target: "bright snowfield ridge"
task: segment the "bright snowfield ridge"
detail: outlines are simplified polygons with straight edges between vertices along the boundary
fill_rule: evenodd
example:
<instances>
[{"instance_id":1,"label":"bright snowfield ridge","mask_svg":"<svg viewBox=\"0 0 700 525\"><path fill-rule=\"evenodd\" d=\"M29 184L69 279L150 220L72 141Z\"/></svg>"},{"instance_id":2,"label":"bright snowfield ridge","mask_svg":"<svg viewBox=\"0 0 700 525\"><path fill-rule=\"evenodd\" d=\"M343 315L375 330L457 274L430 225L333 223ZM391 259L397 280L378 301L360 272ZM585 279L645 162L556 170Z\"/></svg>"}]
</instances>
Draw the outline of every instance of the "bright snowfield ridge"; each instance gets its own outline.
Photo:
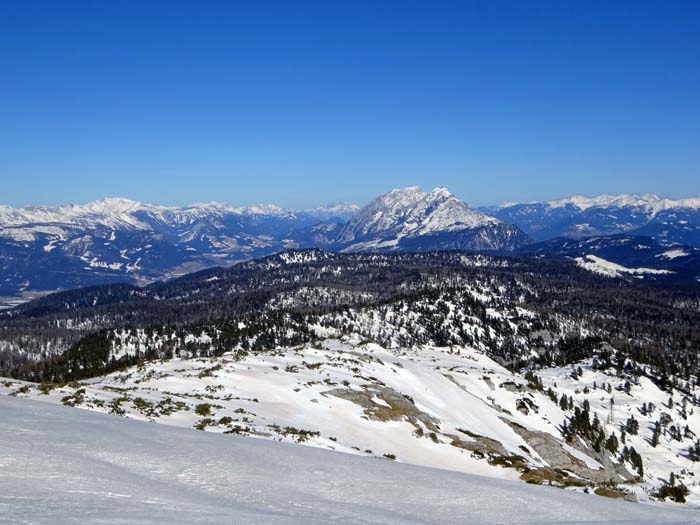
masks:
<instances>
[{"instance_id":1,"label":"bright snowfield ridge","mask_svg":"<svg viewBox=\"0 0 700 525\"><path fill-rule=\"evenodd\" d=\"M121 419L40 402L0 397L0 520L4 523L49 523L57 525L91 523L189 524L194 523L528 523L536 524L613 523L621 524L698 523L698 512L631 503L498 480L272 442L200 432Z\"/></svg>"}]
</instances>

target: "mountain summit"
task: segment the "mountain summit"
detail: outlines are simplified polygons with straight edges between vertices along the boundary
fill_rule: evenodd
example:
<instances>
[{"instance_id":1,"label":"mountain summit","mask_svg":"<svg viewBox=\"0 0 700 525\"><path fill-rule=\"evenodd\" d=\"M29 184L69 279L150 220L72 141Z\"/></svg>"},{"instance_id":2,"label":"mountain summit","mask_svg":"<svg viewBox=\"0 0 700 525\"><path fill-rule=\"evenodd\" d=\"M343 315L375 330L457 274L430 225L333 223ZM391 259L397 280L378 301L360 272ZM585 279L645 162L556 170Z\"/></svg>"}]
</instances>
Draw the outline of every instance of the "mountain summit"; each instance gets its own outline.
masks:
<instances>
[{"instance_id":1,"label":"mountain summit","mask_svg":"<svg viewBox=\"0 0 700 525\"><path fill-rule=\"evenodd\" d=\"M426 192L414 186L406 188L393 190L377 197L355 215L342 230L337 239L338 244L346 251L399 249L420 251L440 249L494 250L510 251L527 242L527 237L519 229L482 212L473 210L442 186Z\"/></svg>"}]
</instances>

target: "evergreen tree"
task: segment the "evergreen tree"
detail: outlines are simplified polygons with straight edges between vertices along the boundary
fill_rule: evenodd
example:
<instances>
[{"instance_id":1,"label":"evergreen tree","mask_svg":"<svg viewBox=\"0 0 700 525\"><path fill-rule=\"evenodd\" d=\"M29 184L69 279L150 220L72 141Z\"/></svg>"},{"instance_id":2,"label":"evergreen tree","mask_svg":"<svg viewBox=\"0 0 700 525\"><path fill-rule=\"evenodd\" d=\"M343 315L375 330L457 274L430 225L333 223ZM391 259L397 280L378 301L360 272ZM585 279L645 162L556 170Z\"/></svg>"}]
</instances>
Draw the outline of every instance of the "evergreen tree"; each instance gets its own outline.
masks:
<instances>
[{"instance_id":1,"label":"evergreen tree","mask_svg":"<svg viewBox=\"0 0 700 525\"><path fill-rule=\"evenodd\" d=\"M653 431L651 442L651 446L656 448L659 444L661 433L661 426L658 420Z\"/></svg>"}]
</instances>

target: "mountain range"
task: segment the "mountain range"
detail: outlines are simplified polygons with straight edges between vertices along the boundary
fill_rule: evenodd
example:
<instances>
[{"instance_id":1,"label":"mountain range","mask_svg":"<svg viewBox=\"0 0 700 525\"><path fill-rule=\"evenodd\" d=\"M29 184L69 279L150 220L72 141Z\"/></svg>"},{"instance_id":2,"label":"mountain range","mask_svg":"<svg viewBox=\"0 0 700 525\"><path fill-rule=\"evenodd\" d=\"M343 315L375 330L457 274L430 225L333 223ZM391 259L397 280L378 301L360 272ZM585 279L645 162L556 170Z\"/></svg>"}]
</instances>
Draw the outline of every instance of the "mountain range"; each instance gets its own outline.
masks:
<instances>
[{"instance_id":1,"label":"mountain range","mask_svg":"<svg viewBox=\"0 0 700 525\"><path fill-rule=\"evenodd\" d=\"M669 199L650 194L624 195L603 195L591 198L578 195L554 201L517 204L506 204L496 207L481 208L484 212L489 213L503 221L515 224L534 240L539 241L561 236L573 238L618 234L638 235L651 237L664 245L679 244L700 246L700 198Z\"/></svg>"},{"instance_id":2,"label":"mountain range","mask_svg":"<svg viewBox=\"0 0 700 525\"><path fill-rule=\"evenodd\" d=\"M194 205L180 208L151 205L124 199L104 199L79 206L9 208L0 206L0 266L4 278L0 286L0 295L13 295L27 291L63 289L118 281L140 283L172 277L207 267L221 266L294 247L314 241L305 241L308 228L323 221L329 224L346 222L359 207L351 205L333 205L311 210L294 212L270 205L261 205L239 208L217 203Z\"/></svg>"},{"instance_id":3,"label":"mountain range","mask_svg":"<svg viewBox=\"0 0 700 525\"><path fill-rule=\"evenodd\" d=\"M560 237L579 240L594 236L598 238L623 234L629 237L643 237L656 243L661 249L678 245L689 253L700 244L700 198L673 200L651 195L607 195L591 198L577 196L555 201L472 209L443 187L424 192L416 186L387 192L364 206L341 204L300 211L287 210L270 204L240 207L214 203L177 207L158 206L125 199L105 199L82 205L14 208L0 205L0 296L12 297L62 289L117 282L141 284L174 277L205 268L222 266L291 249L316 247L334 251L411 251L456 250L507 253L532 253L586 257L586 244L575 253L566 241L546 242ZM694 277L697 265L685 266L681 271ZM613 263L625 265L631 263L619 253ZM664 262L663 258L651 258L651 263Z\"/></svg>"}]
</instances>

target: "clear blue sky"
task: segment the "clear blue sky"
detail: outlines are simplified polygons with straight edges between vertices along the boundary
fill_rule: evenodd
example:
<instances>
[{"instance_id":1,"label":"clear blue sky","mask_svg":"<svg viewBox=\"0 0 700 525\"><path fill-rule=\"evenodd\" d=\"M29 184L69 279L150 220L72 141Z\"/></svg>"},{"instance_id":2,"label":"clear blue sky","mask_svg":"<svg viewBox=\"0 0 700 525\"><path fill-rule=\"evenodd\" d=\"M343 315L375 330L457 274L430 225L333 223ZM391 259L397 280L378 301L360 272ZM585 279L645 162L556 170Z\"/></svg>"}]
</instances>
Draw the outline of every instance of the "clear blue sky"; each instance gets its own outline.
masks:
<instances>
[{"instance_id":1,"label":"clear blue sky","mask_svg":"<svg viewBox=\"0 0 700 525\"><path fill-rule=\"evenodd\" d=\"M408 1L166 1L22 1L4 2L0 11L0 203L15 205L80 202L105 196L120 196L167 204L217 200L240 204L270 202L295 208L342 200L362 203L391 187L444 185L471 204L554 198L573 193L655 192L672 196L700 194L700 2L660 1Z\"/></svg>"}]
</instances>

